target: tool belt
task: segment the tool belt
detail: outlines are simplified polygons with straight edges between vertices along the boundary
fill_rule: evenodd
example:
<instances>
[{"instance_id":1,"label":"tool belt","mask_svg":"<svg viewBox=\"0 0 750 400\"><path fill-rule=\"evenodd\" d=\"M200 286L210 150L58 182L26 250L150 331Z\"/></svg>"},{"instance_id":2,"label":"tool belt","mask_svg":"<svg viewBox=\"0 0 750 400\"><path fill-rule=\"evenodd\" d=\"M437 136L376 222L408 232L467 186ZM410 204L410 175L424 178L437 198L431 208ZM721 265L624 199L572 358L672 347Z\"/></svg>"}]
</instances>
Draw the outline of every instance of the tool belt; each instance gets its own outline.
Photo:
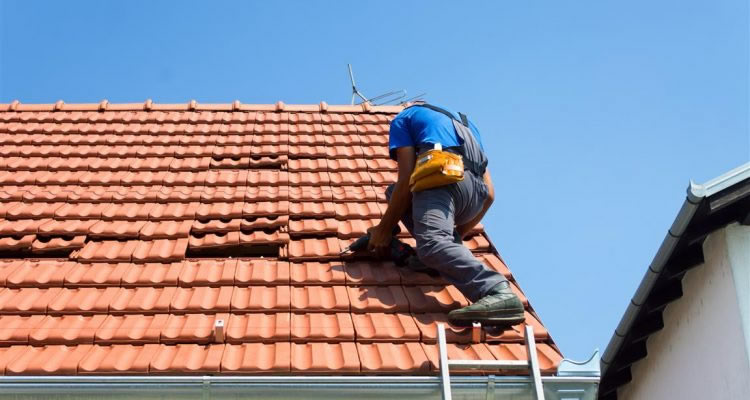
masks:
<instances>
[{"instance_id":1,"label":"tool belt","mask_svg":"<svg viewBox=\"0 0 750 400\"><path fill-rule=\"evenodd\" d=\"M427 151L419 155L417 159L414 171L410 178L410 188L411 192L417 192L442 186L458 182L464 179L464 166L462 156L447 151L443 151L439 143L435 148Z\"/></svg>"},{"instance_id":2,"label":"tool belt","mask_svg":"<svg viewBox=\"0 0 750 400\"><path fill-rule=\"evenodd\" d=\"M459 113L460 121L455 118L453 114L441 108L428 104L419 104L414 106L424 107L443 114L452 119L457 136L464 142L458 149L459 154L442 150L441 144L436 144L434 148L419 155L415 165L415 169L410 178L410 189L413 193L458 182L464 179L464 170L467 170L481 178L485 173L488 162L487 158L470 129L468 119L464 114Z\"/></svg>"}]
</instances>

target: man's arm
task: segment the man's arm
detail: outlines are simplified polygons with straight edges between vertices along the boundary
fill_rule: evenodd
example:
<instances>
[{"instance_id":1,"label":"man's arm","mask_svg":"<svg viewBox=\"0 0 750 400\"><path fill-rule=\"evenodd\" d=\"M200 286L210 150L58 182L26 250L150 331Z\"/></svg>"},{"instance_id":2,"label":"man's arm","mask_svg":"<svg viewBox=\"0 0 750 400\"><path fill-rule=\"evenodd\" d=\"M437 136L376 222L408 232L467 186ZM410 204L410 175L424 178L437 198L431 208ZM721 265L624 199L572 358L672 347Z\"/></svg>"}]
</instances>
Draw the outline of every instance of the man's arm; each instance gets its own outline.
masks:
<instances>
[{"instance_id":1,"label":"man's arm","mask_svg":"<svg viewBox=\"0 0 750 400\"><path fill-rule=\"evenodd\" d=\"M457 231L463 239L481 220L494 201L494 187L491 178L490 173L488 168L483 177L484 182L488 189L488 196L484 203L483 208L473 219L466 223L462 225L457 227Z\"/></svg>"},{"instance_id":2,"label":"man's arm","mask_svg":"<svg viewBox=\"0 0 750 400\"><path fill-rule=\"evenodd\" d=\"M383 217L378 225L369 230L370 236L368 249L377 253L382 256L386 252L391 240L393 227L396 226L401 217L410 206L412 197L409 187L409 181L415 165L416 159L415 148L411 146L397 148L398 172L398 177L386 210Z\"/></svg>"}]
</instances>

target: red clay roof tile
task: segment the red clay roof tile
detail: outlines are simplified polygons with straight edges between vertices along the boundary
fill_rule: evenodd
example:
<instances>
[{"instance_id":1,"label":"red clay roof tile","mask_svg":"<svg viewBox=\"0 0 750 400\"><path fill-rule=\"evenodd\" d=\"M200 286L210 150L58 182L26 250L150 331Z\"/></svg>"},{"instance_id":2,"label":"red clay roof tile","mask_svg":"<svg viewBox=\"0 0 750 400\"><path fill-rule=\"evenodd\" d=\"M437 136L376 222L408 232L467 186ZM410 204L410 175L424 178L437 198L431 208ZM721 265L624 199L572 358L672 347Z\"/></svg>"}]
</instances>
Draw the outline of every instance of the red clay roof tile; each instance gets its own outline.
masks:
<instances>
[{"instance_id":1,"label":"red clay roof tile","mask_svg":"<svg viewBox=\"0 0 750 400\"><path fill-rule=\"evenodd\" d=\"M420 341L420 332L414 320L409 314L403 313L373 313L351 314L358 342L378 341L387 342L416 341Z\"/></svg>"},{"instance_id":2,"label":"red clay roof tile","mask_svg":"<svg viewBox=\"0 0 750 400\"><path fill-rule=\"evenodd\" d=\"M287 374L420 374L432 369L435 321L445 321L447 311L468 303L465 298L441 279L375 261L339 255L339 251L377 222L386 208L384 191L396 179L397 165L387 154L389 121L402 107L365 106L206 104L194 102L168 105L149 102L134 104L96 104L0 105L0 220L0 247L21 260L0 260L0 314L0 341L0 374ZM477 348L452 348L452 357L467 352L486 358L525 358L521 325L497 335L485 334ZM511 278L511 274L478 225L466 243L485 264ZM529 307L525 321L534 326L543 367L551 371L561 358L547 332ZM467 341L469 331L448 329L451 344ZM413 245L415 240L402 228L401 239ZM217 319L224 319L225 333L213 328ZM40 260L31 259L36 251L51 251ZM514 282L511 289L523 296ZM193 254L215 258L195 259Z\"/></svg>"},{"instance_id":3,"label":"red clay roof tile","mask_svg":"<svg viewBox=\"0 0 750 400\"><path fill-rule=\"evenodd\" d=\"M234 278L234 283L238 285L288 285L290 280L290 269L288 261L284 261L261 259L241 259L237 261Z\"/></svg>"},{"instance_id":4,"label":"red clay roof tile","mask_svg":"<svg viewBox=\"0 0 750 400\"><path fill-rule=\"evenodd\" d=\"M289 208L290 217L295 218L310 217L321 218L331 216L335 216L336 212L334 208L334 204L330 202L297 201L290 203Z\"/></svg>"},{"instance_id":5,"label":"red clay roof tile","mask_svg":"<svg viewBox=\"0 0 750 400\"><path fill-rule=\"evenodd\" d=\"M47 316L40 322L35 327L29 334L29 344L63 344L67 345L88 343L89 344L94 343L94 335L107 316L101 315L84 316L80 315Z\"/></svg>"},{"instance_id":6,"label":"red clay roof tile","mask_svg":"<svg viewBox=\"0 0 750 400\"><path fill-rule=\"evenodd\" d=\"M361 363L361 368L363 372L368 372L381 374L394 373L423 374L430 371L430 364L424 351L420 344L416 342L409 342L405 343L375 343L369 344L361 343L357 343L357 349Z\"/></svg>"},{"instance_id":7,"label":"red clay roof tile","mask_svg":"<svg viewBox=\"0 0 750 400\"><path fill-rule=\"evenodd\" d=\"M169 314L142 315L135 314L133 315L108 315L95 332L94 342L98 344L134 344L157 343L159 342L161 331L165 327Z\"/></svg>"},{"instance_id":8,"label":"red clay roof tile","mask_svg":"<svg viewBox=\"0 0 750 400\"><path fill-rule=\"evenodd\" d=\"M170 302L175 296L177 289L176 287L165 287L161 288L151 287L137 287L135 288L120 288L116 295L109 306L109 312L114 314L127 313L147 313L168 312L170 309Z\"/></svg>"},{"instance_id":9,"label":"red clay roof tile","mask_svg":"<svg viewBox=\"0 0 750 400\"><path fill-rule=\"evenodd\" d=\"M291 348L289 342L280 342L278 343L248 343L233 345L226 345L221 362L221 371L234 374L254 374L277 373L288 373L290 369Z\"/></svg>"},{"instance_id":10,"label":"red clay roof tile","mask_svg":"<svg viewBox=\"0 0 750 400\"><path fill-rule=\"evenodd\" d=\"M468 300L453 286L412 286L410 287L404 287L404 291L409 303L409 310L413 313L421 313L440 312L447 313L448 311L468 305Z\"/></svg>"},{"instance_id":11,"label":"red clay roof tile","mask_svg":"<svg viewBox=\"0 0 750 400\"><path fill-rule=\"evenodd\" d=\"M149 373L219 373L221 360L224 350L224 345L176 344L178 345L162 345L157 348L149 365Z\"/></svg>"},{"instance_id":12,"label":"red clay roof tile","mask_svg":"<svg viewBox=\"0 0 750 400\"><path fill-rule=\"evenodd\" d=\"M346 281L344 270L344 266L340 263L300 262L302 263L291 263L289 268L290 282L294 286L311 285L317 286L330 285L344 285Z\"/></svg>"},{"instance_id":13,"label":"red clay roof tile","mask_svg":"<svg viewBox=\"0 0 750 400\"><path fill-rule=\"evenodd\" d=\"M303 239L290 241L289 246L289 254L290 260L318 260L339 258L338 257L341 250L338 239L329 237L324 239Z\"/></svg>"},{"instance_id":14,"label":"red clay roof tile","mask_svg":"<svg viewBox=\"0 0 750 400\"><path fill-rule=\"evenodd\" d=\"M121 278L121 284L123 287L138 286L146 287L147 286L157 287L170 286L176 286L178 281L178 277L183 266L182 263L177 262L175 263L152 263L136 264L124 263L128 266L124 271ZM95 267L98 264L90 264Z\"/></svg>"},{"instance_id":15,"label":"red clay roof tile","mask_svg":"<svg viewBox=\"0 0 750 400\"><path fill-rule=\"evenodd\" d=\"M290 307L290 290L289 286L251 286L249 287L235 287L232 294L231 303L231 310L234 312L266 312L289 311Z\"/></svg>"},{"instance_id":16,"label":"red clay roof tile","mask_svg":"<svg viewBox=\"0 0 750 400\"><path fill-rule=\"evenodd\" d=\"M11 273L7 275L5 285L9 287L59 287L63 286L63 282L71 268L76 264L76 263L53 260L25 260Z\"/></svg>"},{"instance_id":17,"label":"red clay roof tile","mask_svg":"<svg viewBox=\"0 0 750 400\"><path fill-rule=\"evenodd\" d=\"M26 344L29 340L29 335L36 326L38 326L41 321L47 317L43 315L32 315L28 316L12 315L0 315L0 343L4 346L16 344Z\"/></svg>"},{"instance_id":18,"label":"red clay roof tile","mask_svg":"<svg viewBox=\"0 0 750 400\"><path fill-rule=\"evenodd\" d=\"M291 368L293 373L318 373L322 372L335 374L356 373L360 373L360 363L355 343L353 342L344 342L342 343L304 343L300 344L294 343L291 344Z\"/></svg>"},{"instance_id":19,"label":"red clay roof tile","mask_svg":"<svg viewBox=\"0 0 750 400\"><path fill-rule=\"evenodd\" d=\"M397 267L392 262L377 262L355 261L351 261L344 264L344 268L346 275L346 282L350 285L399 285L402 281Z\"/></svg>"},{"instance_id":20,"label":"red clay roof tile","mask_svg":"<svg viewBox=\"0 0 750 400\"><path fill-rule=\"evenodd\" d=\"M199 286L222 286L226 285L230 286L234 284L234 278L237 265L237 260L221 260L205 259L203 260L198 259L194 260L185 260L178 279L179 285L184 287Z\"/></svg>"},{"instance_id":21,"label":"red clay roof tile","mask_svg":"<svg viewBox=\"0 0 750 400\"><path fill-rule=\"evenodd\" d=\"M230 302L233 298L232 294L234 288L231 286L222 286L220 287L203 287L177 288L169 306L169 310L173 312L228 312L230 308Z\"/></svg>"},{"instance_id":22,"label":"red clay roof tile","mask_svg":"<svg viewBox=\"0 0 750 400\"><path fill-rule=\"evenodd\" d=\"M291 314L291 340L297 342L323 341L327 342L350 341L354 341L354 329L350 313L334 313L330 314L326 313L295 313Z\"/></svg>"},{"instance_id":23,"label":"red clay roof tile","mask_svg":"<svg viewBox=\"0 0 750 400\"><path fill-rule=\"evenodd\" d=\"M76 375L79 361L92 349L93 345L87 344L75 346L52 345L37 347L24 347L23 351L12 361L7 364L5 370L6 375Z\"/></svg>"},{"instance_id":24,"label":"red clay roof tile","mask_svg":"<svg viewBox=\"0 0 750 400\"><path fill-rule=\"evenodd\" d=\"M369 286L347 287L352 312L409 312L409 302L401 286Z\"/></svg>"},{"instance_id":25,"label":"red clay roof tile","mask_svg":"<svg viewBox=\"0 0 750 400\"><path fill-rule=\"evenodd\" d=\"M287 342L290 338L290 316L289 312L279 312L275 313L264 313L232 314L230 315L227 327L226 341L230 343L259 342Z\"/></svg>"},{"instance_id":26,"label":"red clay roof tile","mask_svg":"<svg viewBox=\"0 0 750 400\"><path fill-rule=\"evenodd\" d=\"M226 313L220 313L218 314L193 314L177 315L173 314L168 317L162 328L160 338L161 343L209 343L217 341L215 334L215 323L219 320L224 321L225 327L230 315Z\"/></svg>"},{"instance_id":27,"label":"red clay roof tile","mask_svg":"<svg viewBox=\"0 0 750 400\"><path fill-rule=\"evenodd\" d=\"M350 307L349 299L346 291L346 287L342 286L305 286L303 287L291 287L291 308L293 312L313 311L326 312L330 312L349 311Z\"/></svg>"},{"instance_id":28,"label":"red clay roof tile","mask_svg":"<svg viewBox=\"0 0 750 400\"><path fill-rule=\"evenodd\" d=\"M149 372L149 364L155 352L159 349L159 345L155 344L147 344L142 346L126 344L124 345L116 345L106 346L94 345L91 349L80 361L78 368L78 374L105 374L109 375L134 374L145 374Z\"/></svg>"}]
</instances>

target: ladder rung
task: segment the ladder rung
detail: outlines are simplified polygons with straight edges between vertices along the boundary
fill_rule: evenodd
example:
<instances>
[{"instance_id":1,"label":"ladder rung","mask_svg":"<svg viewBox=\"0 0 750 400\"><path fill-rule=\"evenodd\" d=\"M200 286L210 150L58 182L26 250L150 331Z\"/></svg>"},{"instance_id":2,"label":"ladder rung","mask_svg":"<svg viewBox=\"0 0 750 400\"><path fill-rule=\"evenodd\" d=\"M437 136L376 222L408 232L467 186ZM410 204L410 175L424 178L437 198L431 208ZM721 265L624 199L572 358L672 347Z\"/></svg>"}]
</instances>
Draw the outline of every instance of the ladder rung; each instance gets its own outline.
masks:
<instances>
[{"instance_id":1,"label":"ladder rung","mask_svg":"<svg viewBox=\"0 0 750 400\"><path fill-rule=\"evenodd\" d=\"M529 369L529 365L528 361L514 360L496 361L490 360L448 360L448 364L451 369Z\"/></svg>"}]
</instances>

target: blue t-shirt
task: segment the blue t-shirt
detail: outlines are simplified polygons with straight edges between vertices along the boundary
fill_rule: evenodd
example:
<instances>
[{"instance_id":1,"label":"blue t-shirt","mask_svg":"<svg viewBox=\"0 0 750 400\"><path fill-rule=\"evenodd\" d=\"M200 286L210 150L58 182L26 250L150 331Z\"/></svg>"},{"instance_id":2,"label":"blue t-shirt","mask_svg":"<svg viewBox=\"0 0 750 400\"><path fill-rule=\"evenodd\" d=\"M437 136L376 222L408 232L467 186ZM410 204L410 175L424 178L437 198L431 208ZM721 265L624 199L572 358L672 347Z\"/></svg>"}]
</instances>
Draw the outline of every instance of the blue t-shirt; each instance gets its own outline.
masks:
<instances>
[{"instance_id":1,"label":"blue t-shirt","mask_svg":"<svg viewBox=\"0 0 750 400\"><path fill-rule=\"evenodd\" d=\"M440 143L444 148L463 145L463 143L457 135L451 119L442 113L421 106L412 106L399 113L390 124L389 139L389 152L391 159L396 160L396 148L412 146L417 147L428 144ZM469 120L469 127L480 146L484 151L479 131L473 123ZM458 115L449 109L450 112L458 119Z\"/></svg>"}]
</instances>

